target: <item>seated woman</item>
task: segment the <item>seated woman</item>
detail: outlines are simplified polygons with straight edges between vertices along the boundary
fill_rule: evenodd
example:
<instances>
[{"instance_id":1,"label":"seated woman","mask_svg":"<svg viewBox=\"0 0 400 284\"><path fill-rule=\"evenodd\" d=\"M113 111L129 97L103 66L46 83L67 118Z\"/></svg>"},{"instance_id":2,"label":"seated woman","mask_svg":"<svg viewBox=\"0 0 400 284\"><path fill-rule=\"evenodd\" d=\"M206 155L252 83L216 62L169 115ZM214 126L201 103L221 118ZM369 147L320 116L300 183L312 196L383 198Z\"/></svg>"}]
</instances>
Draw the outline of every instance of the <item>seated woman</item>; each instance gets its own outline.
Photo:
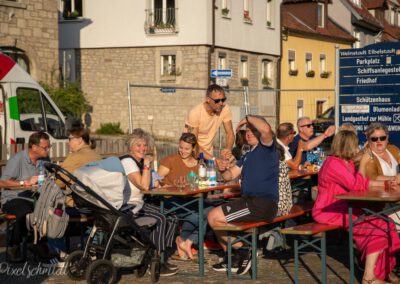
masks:
<instances>
[{"instance_id":1,"label":"seated woman","mask_svg":"<svg viewBox=\"0 0 400 284\"><path fill-rule=\"evenodd\" d=\"M358 152L358 140L355 132L344 130L338 132L333 140L331 148L331 155L325 161L318 174L318 194L314 206L312 214L315 221L327 224L336 224L341 226L348 230L349 226L348 221L348 205L347 201L335 199L335 195L344 194L350 191L357 191L380 190L384 190L384 181L376 181L363 177L362 174L357 172L352 160ZM362 283L367 284L387 283L383 280L395 281L394 275L388 272L393 270L396 262L395 253L400 247L400 241L394 224L383 219L372 217L356 223L353 228L355 244L360 251L365 267ZM354 206L353 213L355 218L359 217L362 213L362 209ZM398 186L394 183L390 183L390 188L394 190L398 190ZM360 161L361 166L367 162L365 158ZM368 228L389 228L389 230L371 229Z\"/></svg>"},{"instance_id":2,"label":"seated woman","mask_svg":"<svg viewBox=\"0 0 400 284\"><path fill-rule=\"evenodd\" d=\"M166 157L160 161L160 165L158 170L158 174L164 177L163 183L169 185L174 185L174 180L180 176L187 176L190 171L198 172L198 161L195 157L195 149L197 142L196 136L191 133L183 133L179 140L179 144L178 153ZM178 212L178 216L184 220L180 236L176 237L176 242L179 255L182 258L194 259L192 251L192 245L198 245L198 214L196 213L189 214L186 212ZM205 206L204 213L204 226L207 227L207 217L208 213L214 206ZM183 201L178 198L173 198L173 202L180 203ZM170 205L172 200L170 199L166 202L166 206ZM192 208L193 210L197 210L197 208Z\"/></svg>"},{"instance_id":3,"label":"seated woman","mask_svg":"<svg viewBox=\"0 0 400 284\"><path fill-rule=\"evenodd\" d=\"M138 128L133 130L133 132L130 136L128 142L129 151L127 155L120 157L124 169L129 181L131 192L128 204L134 204L142 207L138 213L139 216L147 217L151 217L157 220L157 223L151 233L150 239L156 247L159 253L165 252L167 248L172 248L177 225L177 221L176 218L168 218L160 212L160 208L154 205L144 202L142 191L148 191L150 186L151 178L151 161L146 155L146 154L150 140L150 135L142 129ZM166 259L164 259L164 263L161 267L160 276L170 276L176 274L178 270L177 266L168 263Z\"/></svg>"},{"instance_id":4,"label":"seated woman","mask_svg":"<svg viewBox=\"0 0 400 284\"><path fill-rule=\"evenodd\" d=\"M360 171L367 177L373 180L396 180L400 159L400 149L395 146L396 145L389 144L389 136L388 127L381 123L370 123L366 130L367 144L364 149L365 158L368 162L360 167ZM389 216L397 223L400 223L399 213L397 211L393 211ZM397 224L397 230L400 231L400 226Z\"/></svg>"},{"instance_id":5,"label":"seated woman","mask_svg":"<svg viewBox=\"0 0 400 284\"><path fill-rule=\"evenodd\" d=\"M93 150L95 146L94 142L90 138L89 130L84 128L83 124L79 123L73 124L69 132L68 141L70 152L61 165L63 168L72 173L79 168L90 162L101 160L103 158ZM63 238L57 239L52 239L48 238L48 243L57 254L58 257L50 260L50 263L62 266L67 255L65 251L66 249ZM74 208L74 203L71 196L66 196L65 202L68 207L66 211L70 216L75 216L81 214ZM62 181L58 180L56 182L61 189L66 187Z\"/></svg>"}]
</instances>

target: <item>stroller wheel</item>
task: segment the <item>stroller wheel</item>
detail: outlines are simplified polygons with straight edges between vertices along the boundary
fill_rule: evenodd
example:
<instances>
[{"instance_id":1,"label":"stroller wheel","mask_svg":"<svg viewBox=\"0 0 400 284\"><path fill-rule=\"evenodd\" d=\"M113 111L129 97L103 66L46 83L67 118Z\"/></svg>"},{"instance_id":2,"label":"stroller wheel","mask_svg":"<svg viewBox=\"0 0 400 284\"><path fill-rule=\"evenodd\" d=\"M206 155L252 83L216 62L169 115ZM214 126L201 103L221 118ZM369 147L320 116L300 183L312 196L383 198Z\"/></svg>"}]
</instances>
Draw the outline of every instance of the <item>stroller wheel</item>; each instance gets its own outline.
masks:
<instances>
[{"instance_id":1,"label":"stroller wheel","mask_svg":"<svg viewBox=\"0 0 400 284\"><path fill-rule=\"evenodd\" d=\"M160 277L160 260L157 258L153 258L150 265L151 277L151 282L154 283L158 282L158 281Z\"/></svg>"},{"instance_id":2,"label":"stroller wheel","mask_svg":"<svg viewBox=\"0 0 400 284\"><path fill-rule=\"evenodd\" d=\"M88 268L86 274L86 279L87 283L92 284L108 284L115 283L117 279L117 271L113 264L110 260L101 259L93 262Z\"/></svg>"},{"instance_id":3,"label":"stroller wheel","mask_svg":"<svg viewBox=\"0 0 400 284\"><path fill-rule=\"evenodd\" d=\"M89 258L83 258L84 253L81 249L76 251L72 252L68 257L66 261L67 265L66 269L66 273L70 279L79 281L80 280L84 279L85 275L86 268L89 266L90 262Z\"/></svg>"},{"instance_id":4,"label":"stroller wheel","mask_svg":"<svg viewBox=\"0 0 400 284\"><path fill-rule=\"evenodd\" d=\"M146 264L142 264L142 265L134 269L134 273L137 278L140 278L144 276L147 270L148 266L147 262Z\"/></svg>"}]
</instances>

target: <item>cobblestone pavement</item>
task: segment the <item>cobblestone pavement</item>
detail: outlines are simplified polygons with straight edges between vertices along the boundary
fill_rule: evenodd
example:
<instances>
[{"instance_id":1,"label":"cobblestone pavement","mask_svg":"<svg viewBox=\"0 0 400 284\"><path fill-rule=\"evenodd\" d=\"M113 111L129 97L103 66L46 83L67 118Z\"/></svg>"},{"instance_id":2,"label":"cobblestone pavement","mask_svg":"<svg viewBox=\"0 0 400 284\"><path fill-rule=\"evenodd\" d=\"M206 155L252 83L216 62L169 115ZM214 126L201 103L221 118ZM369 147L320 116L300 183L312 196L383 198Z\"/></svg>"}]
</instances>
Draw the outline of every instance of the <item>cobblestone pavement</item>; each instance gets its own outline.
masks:
<instances>
[{"instance_id":1,"label":"cobblestone pavement","mask_svg":"<svg viewBox=\"0 0 400 284\"><path fill-rule=\"evenodd\" d=\"M2 248L0 256L1 263L0 270L0 283L10 283L14 284L23 283L46 283L50 284L57 283L69 284L76 283L86 283L85 281L77 282L71 280L60 270L51 275L47 275L46 271L42 271L42 275L34 275L37 271L37 263L31 262L26 263L24 268L23 264L19 265L8 265L4 260L4 249ZM263 256L261 253L258 259L258 279L255 281L250 281L247 283L293 283L292 278L294 274L293 251L289 250L275 255ZM349 275L347 245L329 245L327 262L328 266L328 283L348 283ZM207 264L204 278L192 275L187 275L179 274L169 277L161 278L159 283L224 283L228 283L225 273L212 271L211 265L218 261L218 256L213 251L206 251ZM316 254L306 254L301 258L308 267L300 266L299 283L319 283L321 270L320 259ZM120 278L119 283L150 283L150 277L147 273L143 278L138 279L132 274L128 272L122 272ZM181 272L195 272L198 266L194 263L189 261L170 261L173 263L179 265ZM244 281L236 279L228 282L231 283L240 283Z\"/></svg>"}]
</instances>

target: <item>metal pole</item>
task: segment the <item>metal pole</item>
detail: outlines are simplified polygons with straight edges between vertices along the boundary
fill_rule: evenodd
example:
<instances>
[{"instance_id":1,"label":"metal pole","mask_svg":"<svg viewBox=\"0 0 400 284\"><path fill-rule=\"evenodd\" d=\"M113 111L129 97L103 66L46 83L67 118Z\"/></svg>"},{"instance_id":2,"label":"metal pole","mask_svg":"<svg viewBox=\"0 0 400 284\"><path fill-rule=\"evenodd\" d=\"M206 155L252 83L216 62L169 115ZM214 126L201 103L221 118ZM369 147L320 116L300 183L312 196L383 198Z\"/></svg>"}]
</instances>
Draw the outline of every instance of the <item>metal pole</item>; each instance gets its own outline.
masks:
<instances>
[{"instance_id":1,"label":"metal pole","mask_svg":"<svg viewBox=\"0 0 400 284\"><path fill-rule=\"evenodd\" d=\"M129 134L132 134L133 130L132 119L132 113L131 96L131 91L130 82L128 81L127 89L128 101L128 105L129 121Z\"/></svg>"},{"instance_id":2,"label":"metal pole","mask_svg":"<svg viewBox=\"0 0 400 284\"><path fill-rule=\"evenodd\" d=\"M339 45L336 45L335 48L335 123L337 130L339 126L339 83L339 71L340 73L339 66Z\"/></svg>"},{"instance_id":3,"label":"metal pole","mask_svg":"<svg viewBox=\"0 0 400 284\"><path fill-rule=\"evenodd\" d=\"M243 86L244 104L245 102L245 115L248 115L249 113L249 105L248 90L248 86Z\"/></svg>"}]
</instances>

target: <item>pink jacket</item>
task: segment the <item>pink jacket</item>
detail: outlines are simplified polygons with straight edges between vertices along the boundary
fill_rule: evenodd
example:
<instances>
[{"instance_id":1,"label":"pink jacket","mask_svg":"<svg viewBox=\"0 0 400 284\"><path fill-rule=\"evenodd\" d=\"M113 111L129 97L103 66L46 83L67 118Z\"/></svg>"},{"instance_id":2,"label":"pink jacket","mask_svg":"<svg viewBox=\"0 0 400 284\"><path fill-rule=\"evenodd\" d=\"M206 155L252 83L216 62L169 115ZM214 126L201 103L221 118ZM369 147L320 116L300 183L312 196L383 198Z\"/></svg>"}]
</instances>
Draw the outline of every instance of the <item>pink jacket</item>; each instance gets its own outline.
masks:
<instances>
[{"instance_id":1,"label":"pink jacket","mask_svg":"<svg viewBox=\"0 0 400 284\"><path fill-rule=\"evenodd\" d=\"M318 193L312 213L314 220L320 223L333 224L338 224L347 228L348 224L348 205L347 201L336 199L334 195L344 194L350 191L367 191L369 186L369 179L362 176L361 174L357 172L353 161L346 161L340 158L333 156L329 156L324 163L318 175ZM356 216L360 211L356 207L353 212Z\"/></svg>"}]
</instances>

